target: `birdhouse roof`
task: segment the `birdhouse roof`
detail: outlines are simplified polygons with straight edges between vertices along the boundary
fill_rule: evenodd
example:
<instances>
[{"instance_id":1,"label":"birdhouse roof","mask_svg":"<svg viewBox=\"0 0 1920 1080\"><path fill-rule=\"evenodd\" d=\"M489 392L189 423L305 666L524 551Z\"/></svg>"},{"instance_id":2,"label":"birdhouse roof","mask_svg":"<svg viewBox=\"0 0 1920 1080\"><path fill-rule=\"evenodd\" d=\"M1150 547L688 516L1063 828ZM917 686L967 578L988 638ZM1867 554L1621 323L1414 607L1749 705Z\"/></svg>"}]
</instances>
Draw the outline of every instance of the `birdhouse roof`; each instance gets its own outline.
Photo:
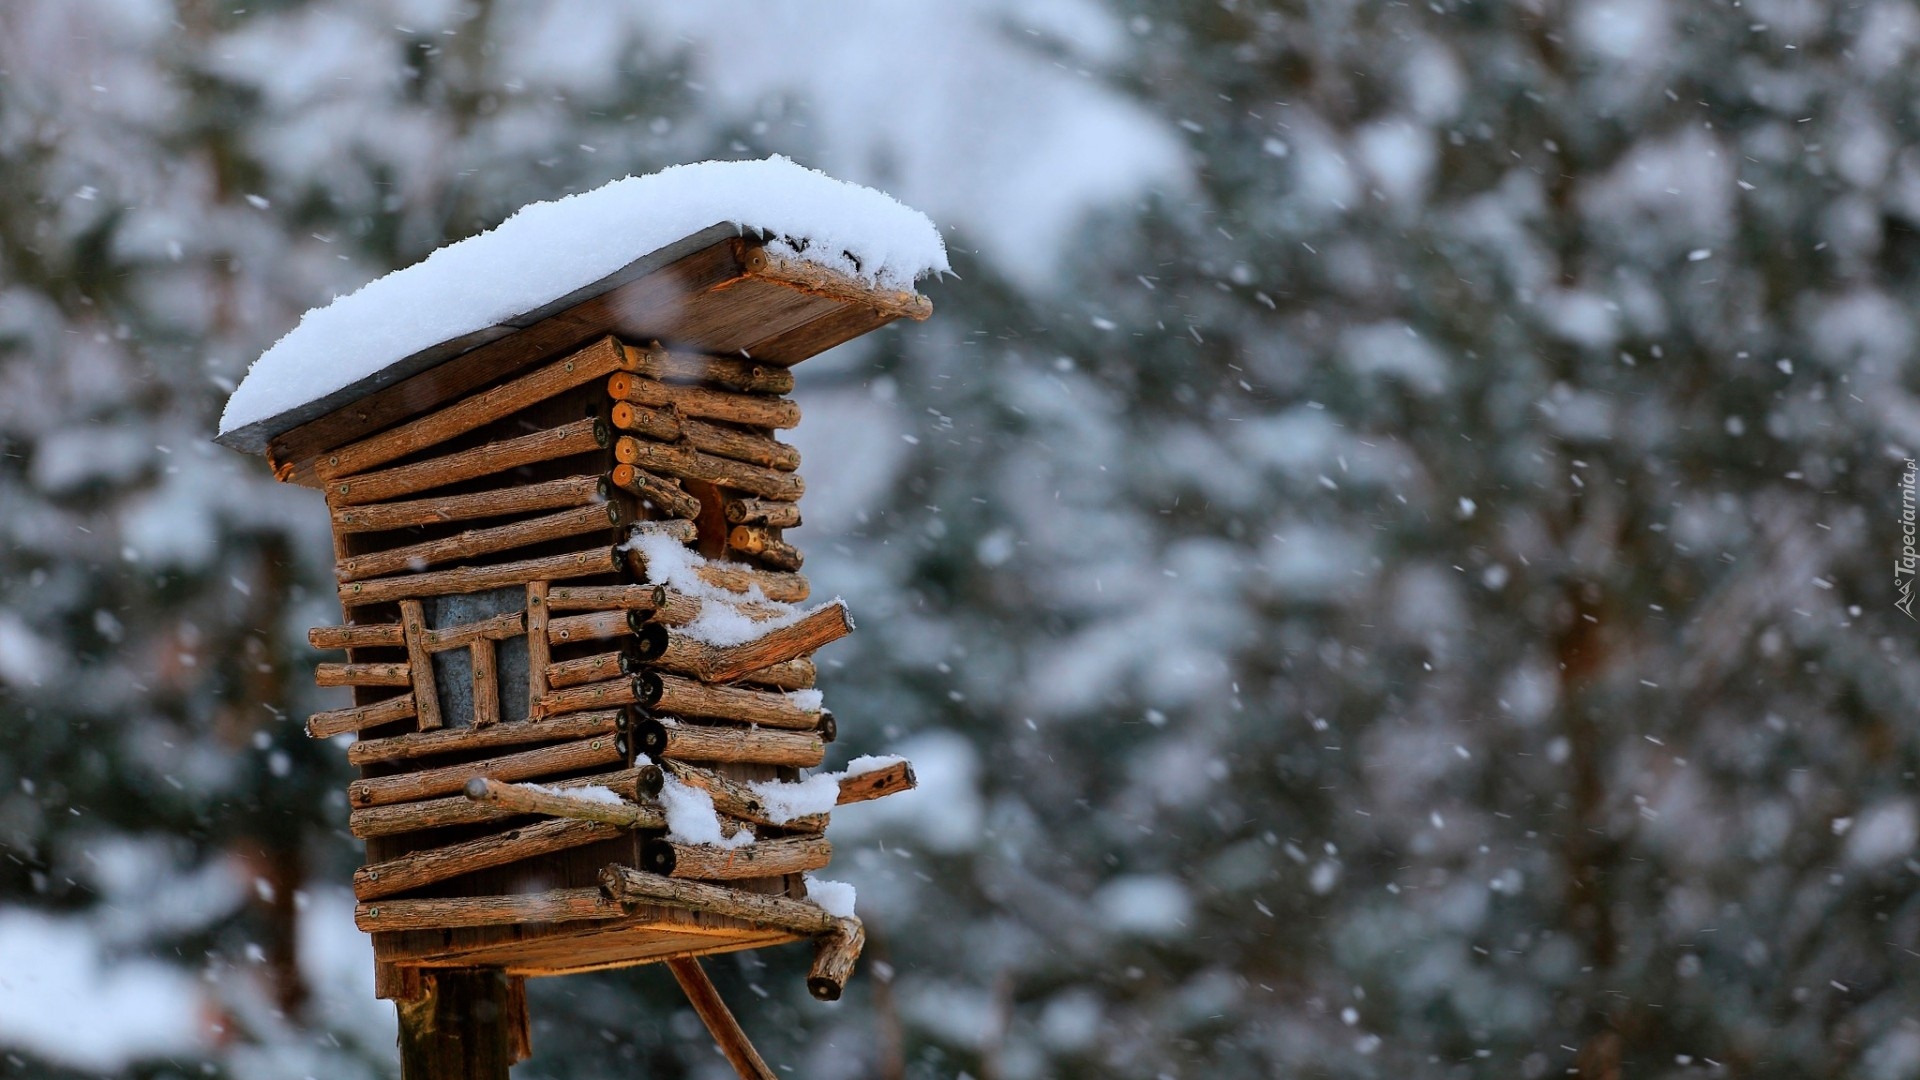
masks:
<instances>
[{"instance_id":1,"label":"birdhouse roof","mask_svg":"<svg viewBox=\"0 0 1920 1080\"><path fill-rule=\"evenodd\" d=\"M228 402L216 441L243 452L269 452L283 472L296 472L301 458L397 422L557 351L606 333L788 365L901 316L924 319L931 305L911 290L917 278L949 268L939 232L925 216L870 188L844 183L776 156L765 160L697 163L615 181L590 192L526 206L496 228L446 247L303 316L298 325L257 359Z\"/></svg>"}]
</instances>

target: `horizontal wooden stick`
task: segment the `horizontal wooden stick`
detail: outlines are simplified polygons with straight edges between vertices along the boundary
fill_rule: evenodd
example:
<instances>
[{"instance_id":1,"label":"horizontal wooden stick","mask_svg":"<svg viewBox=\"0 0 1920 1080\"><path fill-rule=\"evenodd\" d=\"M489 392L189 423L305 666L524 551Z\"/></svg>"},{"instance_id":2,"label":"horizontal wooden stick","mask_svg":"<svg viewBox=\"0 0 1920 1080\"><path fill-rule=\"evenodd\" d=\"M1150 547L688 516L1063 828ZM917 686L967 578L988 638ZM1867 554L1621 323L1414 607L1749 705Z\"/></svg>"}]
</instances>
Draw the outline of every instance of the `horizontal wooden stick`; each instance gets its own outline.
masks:
<instances>
[{"instance_id":1,"label":"horizontal wooden stick","mask_svg":"<svg viewBox=\"0 0 1920 1080\"><path fill-rule=\"evenodd\" d=\"M662 586L648 586L662 589L663 595L653 614L653 621L663 626L676 627L684 626L698 618L705 603L725 603L730 610L756 622L763 622L791 615L791 609L783 604L750 602L743 600L722 601L697 597L666 589Z\"/></svg>"},{"instance_id":2,"label":"horizontal wooden stick","mask_svg":"<svg viewBox=\"0 0 1920 1080\"><path fill-rule=\"evenodd\" d=\"M632 531L633 536L646 535L666 536L684 545L692 545L698 538L698 527L692 520L676 519L653 519L639 521L634 524Z\"/></svg>"},{"instance_id":3,"label":"horizontal wooden stick","mask_svg":"<svg viewBox=\"0 0 1920 1080\"><path fill-rule=\"evenodd\" d=\"M788 571L798 570L804 564L804 555L796 547L787 543L767 527L751 525L737 525L728 532L728 546L730 551L751 556L776 569Z\"/></svg>"},{"instance_id":4,"label":"horizontal wooden stick","mask_svg":"<svg viewBox=\"0 0 1920 1080\"><path fill-rule=\"evenodd\" d=\"M805 577L798 574L767 571L732 563L708 561L695 567L695 574L706 583L728 591L745 594L758 587L766 600L778 603L797 603L806 600L810 593L810 585ZM629 562L635 572L645 577L649 576L644 555L638 548L630 548L626 553Z\"/></svg>"},{"instance_id":5,"label":"horizontal wooden stick","mask_svg":"<svg viewBox=\"0 0 1920 1080\"><path fill-rule=\"evenodd\" d=\"M658 409L623 401L615 403L609 415L615 428L665 442L677 441L681 436L681 421L671 408Z\"/></svg>"},{"instance_id":6,"label":"horizontal wooden stick","mask_svg":"<svg viewBox=\"0 0 1920 1080\"><path fill-rule=\"evenodd\" d=\"M772 630L757 638L737 645L713 649L705 655L699 675L707 682L729 682L769 666L807 655L849 634L854 627L845 604L834 600L789 625Z\"/></svg>"},{"instance_id":7,"label":"horizontal wooden stick","mask_svg":"<svg viewBox=\"0 0 1920 1080\"><path fill-rule=\"evenodd\" d=\"M507 780L523 780L584 769L624 760L626 755L620 736L606 735L538 748L496 758L384 777L359 779L350 783L348 793L351 806L362 807L414 801L461 790L467 781L478 775Z\"/></svg>"},{"instance_id":8,"label":"horizontal wooden stick","mask_svg":"<svg viewBox=\"0 0 1920 1080\"><path fill-rule=\"evenodd\" d=\"M577 711L623 707L640 703L644 676L628 677L548 691L533 707L535 717L553 717Z\"/></svg>"},{"instance_id":9,"label":"horizontal wooden stick","mask_svg":"<svg viewBox=\"0 0 1920 1080\"><path fill-rule=\"evenodd\" d=\"M421 640L429 652L434 653L470 646L474 641L483 639L497 641L519 636L525 633L524 612L510 612L473 623L437 630L425 630Z\"/></svg>"},{"instance_id":10,"label":"horizontal wooden stick","mask_svg":"<svg viewBox=\"0 0 1920 1080\"><path fill-rule=\"evenodd\" d=\"M405 598L417 598L486 591L490 589L533 582L613 573L618 565L618 553L611 547L597 547L590 550L481 567L462 567L342 584L338 589L343 605L352 607L389 602Z\"/></svg>"},{"instance_id":11,"label":"horizontal wooden stick","mask_svg":"<svg viewBox=\"0 0 1920 1080\"><path fill-rule=\"evenodd\" d=\"M463 793L472 801L491 804L515 812L597 822L625 829L662 829L667 827L664 814L658 806L644 806L628 802L606 802L529 785L504 782L483 777L477 777L467 782Z\"/></svg>"},{"instance_id":12,"label":"horizontal wooden stick","mask_svg":"<svg viewBox=\"0 0 1920 1080\"><path fill-rule=\"evenodd\" d=\"M864 925L858 918L841 918L834 928L814 938L815 953L807 980L808 990L814 998L824 1001L839 1000L852 974L865 943Z\"/></svg>"},{"instance_id":13,"label":"horizontal wooden stick","mask_svg":"<svg viewBox=\"0 0 1920 1080\"><path fill-rule=\"evenodd\" d=\"M551 618L547 630L547 640L552 643L587 641L642 634L649 625L649 612L642 610L621 610L617 609Z\"/></svg>"},{"instance_id":14,"label":"horizontal wooden stick","mask_svg":"<svg viewBox=\"0 0 1920 1080\"><path fill-rule=\"evenodd\" d=\"M804 936L818 935L834 928L836 919L815 903L771 894L748 892L733 888L665 877L613 863L600 874L601 889L614 902L628 908L642 904L656 904L727 917Z\"/></svg>"},{"instance_id":15,"label":"horizontal wooden stick","mask_svg":"<svg viewBox=\"0 0 1920 1080\"><path fill-rule=\"evenodd\" d=\"M836 806L872 800L917 787L917 781L910 762L903 760L876 769L843 777L839 785L839 794Z\"/></svg>"},{"instance_id":16,"label":"horizontal wooden stick","mask_svg":"<svg viewBox=\"0 0 1920 1080\"><path fill-rule=\"evenodd\" d=\"M380 899L473 872L623 836L623 829L594 822L559 819L539 822L502 833L415 852L360 868L352 876L355 896L362 901Z\"/></svg>"},{"instance_id":17,"label":"horizontal wooden stick","mask_svg":"<svg viewBox=\"0 0 1920 1080\"><path fill-rule=\"evenodd\" d=\"M666 720L636 720L631 733L636 749L652 758L702 762L786 765L801 767L817 767L825 758L825 743L817 733L687 724Z\"/></svg>"},{"instance_id":18,"label":"horizontal wooden stick","mask_svg":"<svg viewBox=\"0 0 1920 1080\"><path fill-rule=\"evenodd\" d=\"M672 407L683 417L697 417L766 428L788 429L796 427L800 420L800 408L789 399L764 397L708 389L667 384L623 371L611 376L608 383L609 395L616 400L655 408Z\"/></svg>"},{"instance_id":19,"label":"horizontal wooden stick","mask_svg":"<svg viewBox=\"0 0 1920 1080\"><path fill-rule=\"evenodd\" d=\"M561 458L605 448L611 434L597 418L586 418L572 423L406 465L328 482L327 495L331 507L383 502L401 496L502 472L529 464Z\"/></svg>"},{"instance_id":20,"label":"horizontal wooden stick","mask_svg":"<svg viewBox=\"0 0 1920 1080\"><path fill-rule=\"evenodd\" d=\"M586 475L459 495L432 497L403 502L337 507L332 512L335 533L350 534L398 529L586 505L605 501L611 496L605 477Z\"/></svg>"},{"instance_id":21,"label":"horizontal wooden stick","mask_svg":"<svg viewBox=\"0 0 1920 1080\"><path fill-rule=\"evenodd\" d=\"M308 642L314 649L331 650L376 647L392 647L404 645L404 630L401 623L316 627L308 631Z\"/></svg>"},{"instance_id":22,"label":"horizontal wooden stick","mask_svg":"<svg viewBox=\"0 0 1920 1080\"><path fill-rule=\"evenodd\" d=\"M797 449L767 436L732 427L689 418L679 422L681 438L696 450L741 462L785 472L793 472L799 467L801 459Z\"/></svg>"},{"instance_id":23,"label":"horizontal wooden stick","mask_svg":"<svg viewBox=\"0 0 1920 1080\"><path fill-rule=\"evenodd\" d=\"M730 524L757 524L785 528L796 527L802 524L801 514L797 503L748 498L728 500L725 506L725 517Z\"/></svg>"},{"instance_id":24,"label":"horizontal wooden stick","mask_svg":"<svg viewBox=\"0 0 1920 1080\"><path fill-rule=\"evenodd\" d=\"M404 571L422 569L429 565L514 549L593 532L616 528L623 522L620 503L610 502L570 508L546 515L482 529L471 530L443 538L340 559L336 565L336 576L344 582Z\"/></svg>"},{"instance_id":25,"label":"horizontal wooden stick","mask_svg":"<svg viewBox=\"0 0 1920 1080\"><path fill-rule=\"evenodd\" d=\"M616 371L626 360L620 344L608 336L542 368L381 433L330 452L321 458L316 471L325 481L352 475L430 447L508 416L528 406Z\"/></svg>"},{"instance_id":26,"label":"horizontal wooden stick","mask_svg":"<svg viewBox=\"0 0 1920 1080\"><path fill-rule=\"evenodd\" d=\"M817 671L814 663L806 657L774 664L751 671L739 678L740 684L759 686L788 691L812 688L816 684Z\"/></svg>"},{"instance_id":27,"label":"horizontal wooden stick","mask_svg":"<svg viewBox=\"0 0 1920 1080\"><path fill-rule=\"evenodd\" d=\"M355 925L364 932L434 929L615 919L624 917L625 912L598 888L582 888L503 896L461 897L441 899L393 899L356 905Z\"/></svg>"},{"instance_id":28,"label":"horizontal wooden stick","mask_svg":"<svg viewBox=\"0 0 1920 1080\"><path fill-rule=\"evenodd\" d=\"M611 586L555 586L549 591L548 604L549 611L591 611L621 609L651 612L666 601L666 588L659 585L615 585Z\"/></svg>"},{"instance_id":29,"label":"horizontal wooden stick","mask_svg":"<svg viewBox=\"0 0 1920 1080\"><path fill-rule=\"evenodd\" d=\"M645 663L634 649L620 649L570 660L551 663L547 670L549 687L558 689L634 675L641 671Z\"/></svg>"},{"instance_id":30,"label":"horizontal wooden stick","mask_svg":"<svg viewBox=\"0 0 1920 1080\"><path fill-rule=\"evenodd\" d=\"M326 738L349 732L356 732L410 718L416 716L416 705L413 694L407 693L371 704L317 713L310 716L306 724L306 733L312 738Z\"/></svg>"},{"instance_id":31,"label":"horizontal wooden stick","mask_svg":"<svg viewBox=\"0 0 1920 1080\"><path fill-rule=\"evenodd\" d=\"M315 684L322 687L343 686L409 686L411 682L408 665L404 663L322 663L315 667Z\"/></svg>"},{"instance_id":32,"label":"horizontal wooden stick","mask_svg":"<svg viewBox=\"0 0 1920 1080\"><path fill-rule=\"evenodd\" d=\"M615 441L616 460L662 475L706 482L769 499L797 501L804 495L805 485L799 476L698 451L681 444L656 443L624 435Z\"/></svg>"},{"instance_id":33,"label":"horizontal wooden stick","mask_svg":"<svg viewBox=\"0 0 1920 1080\"><path fill-rule=\"evenodd\" d=\"M624 722L624 715L619 709L585 712L551 720L502 723L486 727L449 728L362 741L348 747L347 758L350 765L361 766L377 762L408 760L445 753L462 752L533 743L581 739L616 733Z\"/></svg>"},{"instance_id":34,"label":"horizontal wooden stick","mask_svg":"<svg viewBox=\"0 0 1920 1080\"><path fill-rule=\"evenodd\" d=\"M350 810L349 829L354 836L362 838L397 835L453 826L485 823L517 816L516 812L491 805L472 802L463 793L419 801ZM658 796L661 770L657 765L649 765L564 780L544 782L544 786L562 789L589 786L605 786L630 799Z\"/></svg>"},{"instance_id":35,"label":"horizontal wooden stick","mask_svg":"<svg viewBox=\"0 0 1920 1080\"><path fill-rule=\"evenodd\" d=\"M831 857L831 843L823 836L803 836L771 840L761 840L739 847L679 844L662 838L647 841L642 847L641 858L644 870L663 876L703 880L733 880L776 876L818 869L827 865Z\"/></svg>"},{"instance_id":36,"label":"horizontal wooden stick","mask_svg":"<svg viewBox=\"0 0 1920 1080\"><path fill-rule=\"evenodd\" d=\"M678 676L649 672L638 677L639 704L678 717L710 718L791 730L813 730L819 725L820 714L818 709L803 709L782 692L709 685Z\"/></svg>"},{"instance_id":37,"label":"horizontal wooden stick","mask_svg":"<svg viewBox=\"0 0 1920 1080\"><path fill-rule=\"evenodd\" d=\"M737 359L666 350L656 343L649 347L625 346L626 355L622 370L648 378L665 382L712 382L736 391L764 394L783 394L792 391L794 380L791 370Z\"/></svg>"},{"instance_id":38,"label":"horizontal wooden stick","mask_svg":"<svg viewBox=\"0 0 1920 1080\"><path fill-rule=\"evenodd\" d=\"M611 474L612 484L665 513L674 517L691 520L699 517L700 505L698 499L683 490L676 481L654 475L630 464L620 463L615 466Z\"/></svg>"},{"instance_id":39,"label":"horizontal wooden stick","mask_svg":"<svg viewBox=\"0 0 1920 1080\"><path fill-rule=\"evenodd\" d=\"M719 814L760 825L775 826L799 832L822 832L828 824L828 815L824 813L778 821L757 792L747 785L723 776L714 771L685 762L668 759L663 764L664 769L680 782L705 791Z\"/></svg>"}]
</instances>

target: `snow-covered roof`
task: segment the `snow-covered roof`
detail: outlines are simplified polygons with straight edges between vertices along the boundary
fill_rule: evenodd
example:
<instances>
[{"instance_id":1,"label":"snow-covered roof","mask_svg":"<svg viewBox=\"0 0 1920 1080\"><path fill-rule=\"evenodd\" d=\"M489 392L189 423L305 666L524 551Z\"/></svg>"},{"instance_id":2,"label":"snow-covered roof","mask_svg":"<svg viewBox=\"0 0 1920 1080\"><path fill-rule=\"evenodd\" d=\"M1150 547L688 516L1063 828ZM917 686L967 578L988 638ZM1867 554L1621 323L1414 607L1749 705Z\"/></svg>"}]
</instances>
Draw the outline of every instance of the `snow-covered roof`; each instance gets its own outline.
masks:
<instances>
[{"instance_id":1,"label":"snow-covered roof","mask_svg":"<svg viewBox=\"0 0 1920 1080\"><path fill-rule=\"evenodd\" d=\"M343 391L385 374L401 377L524 327L716 241L729 232L750 230L770 237L768 247L887 289L910 289L918 277L949 269L944 245L932 221L880 191L843 182L776 156L760 161L700 162L612 182L589 192L525 206L493 230L459 241L303 316L299 324L258 358L229 399L220 424L221 442L246 448L311 417L316 403L336 408Z\"/></svg>"}]
</instances>

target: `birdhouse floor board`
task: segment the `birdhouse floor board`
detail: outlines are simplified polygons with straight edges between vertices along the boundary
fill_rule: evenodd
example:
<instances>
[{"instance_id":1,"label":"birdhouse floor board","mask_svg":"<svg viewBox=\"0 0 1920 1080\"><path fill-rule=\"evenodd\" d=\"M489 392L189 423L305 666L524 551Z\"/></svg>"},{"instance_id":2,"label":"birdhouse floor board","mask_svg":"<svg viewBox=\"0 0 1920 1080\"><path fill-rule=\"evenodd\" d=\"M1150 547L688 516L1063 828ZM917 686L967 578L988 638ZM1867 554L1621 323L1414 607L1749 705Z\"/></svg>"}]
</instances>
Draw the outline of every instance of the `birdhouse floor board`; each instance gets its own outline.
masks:
<instances>
[{"instance_id":1,"label":"birdhouse floor board","mask_svg":"<svg viewBox=\"0 0 1920 1080\"><path fill-rule=\"evenodd\" d=\"M400 502L335 507L332 512L334 530L345 533L374 532L573 507L607 500L607 479L598 475L580 475L531 484L506 487L460 495L432 497Z\"/></svg>"},{"instance_id":2,"label":"birdhouse floor board","mask_svg":"<svg viewBox=\"0 0 1920 1080\"><path fill-rule=\"evenodd\" d=\"M610 545L583 551L486 566L462 567L341 584L338 590L344 605L354 608L409 598L420 598L477 592L500 587L613 573L619 564L617 553Z\"/></svg>"},{"instance_id":3,"label":"birdhouse floor board","mask_svg":"<svg viewBox=\"0 0 1920 1080\"><path fill-rule=\"evenodd\" d=\"M700 956L767 947L803 940L799 935L740 924L730 927L692 927L663 919L649 924L639 913L620 921L602 920L505 928L531 930L550 929L558 933L521 940L463 947L443 945L400 963L422 967L500 966L514 975L533 977L577 974L630 967L680 956ZM375 937L432 935L459 939L485 932L488 928L462 928L448 932L423 931Z\"/></svg>"}]
</instances>

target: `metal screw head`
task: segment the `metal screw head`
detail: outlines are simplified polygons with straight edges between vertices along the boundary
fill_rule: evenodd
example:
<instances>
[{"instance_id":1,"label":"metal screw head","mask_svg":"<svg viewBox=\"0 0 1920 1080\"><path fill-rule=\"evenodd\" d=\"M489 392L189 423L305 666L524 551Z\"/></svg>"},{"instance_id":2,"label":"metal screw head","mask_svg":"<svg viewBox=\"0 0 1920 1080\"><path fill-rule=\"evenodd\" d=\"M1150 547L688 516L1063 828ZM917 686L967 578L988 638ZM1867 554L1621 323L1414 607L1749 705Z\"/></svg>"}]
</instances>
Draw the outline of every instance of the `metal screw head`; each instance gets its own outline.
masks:
<instances>
[{"instance_id":1,"label":"metal screw head","mask_svg":"<svg viewBox=\"0 0 1920 1080\"><path fill-rule=\"evenodd\" d=\"M338 465L338 459L337 455L329 458L329 465Z\"/></svg>"},{"instance_id":2,"label":"metal screw head","mask_svg":"<svg viewBox=\"0 0 1920 1080\"><path fill-rule=\"evenodd\" d=\"M350 485L343 484L338 488L338 493L343 495L349 493L350 489Z\"/></svg>"},{"instance_id":3,"label":"metal screw head","mask_svg":"<svg viewBox=\"0 0 1920 1080\"><path fill-rule=\"evenodd\" d=\"M376 870L368 870L367 875L369 880L378 880L379 876L379 872Z\"/></svg>"},{"instance_id":4,"label":"metal screw head","mask_svg":"<svg viewBox=\"0 0 1920 1080\"><path fill-rule=\"evenodd\" d=\"M367 917L372 918L377 918L380 913L380 909L377 907L368 908Z\"/></svg>"}]
</instances>

